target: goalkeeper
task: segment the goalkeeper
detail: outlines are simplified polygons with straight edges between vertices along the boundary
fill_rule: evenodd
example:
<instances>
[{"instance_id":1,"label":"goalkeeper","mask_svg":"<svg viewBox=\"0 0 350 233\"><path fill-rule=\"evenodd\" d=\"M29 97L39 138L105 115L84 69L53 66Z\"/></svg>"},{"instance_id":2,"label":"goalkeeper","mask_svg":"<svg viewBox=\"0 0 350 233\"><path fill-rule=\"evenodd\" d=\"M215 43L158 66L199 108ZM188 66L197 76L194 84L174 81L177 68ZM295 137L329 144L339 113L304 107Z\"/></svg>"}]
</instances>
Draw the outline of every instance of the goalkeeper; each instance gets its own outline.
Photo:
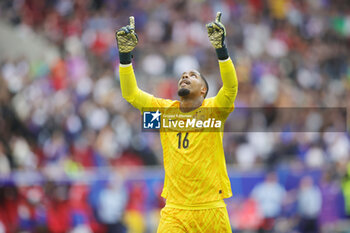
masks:
<instances>
[{"instance_id":1,"label":"goalkeeper","mask_svg":"<svg viewBox=\"0 0 350 233\"><path fill-rule=\"evenodd\" d=\"M165 177L162 195L166 200L166 206L162 209L158 232L165 233L198 232L219 233L232 232L224 199L232 196L231 186L227 173L222 141L223 137L223 131L217 132L203 132L160 132L164 161ZM222 14L218 12L215 21L206 25L210 42L216 50L223 85L216 96L211 98L205 98L208 91L208 84L202 75L196 70L184 71L178 83L178 91L180 101L157 98L143 91L138 88L131 62L131 53L139 41L135 31L134 17L130 17L130 24L120 29L116 32L120 61L120 66L119 70L122 95L128 102L141 111L144 107L163 108L173 108L184 114L195 114L206 108L216 108L221 110L226 119L229 113L233 110L238 88L238 84L234 66L228 54L225 42L226 31L220 19Z\"/></svg>"}]
</instances>

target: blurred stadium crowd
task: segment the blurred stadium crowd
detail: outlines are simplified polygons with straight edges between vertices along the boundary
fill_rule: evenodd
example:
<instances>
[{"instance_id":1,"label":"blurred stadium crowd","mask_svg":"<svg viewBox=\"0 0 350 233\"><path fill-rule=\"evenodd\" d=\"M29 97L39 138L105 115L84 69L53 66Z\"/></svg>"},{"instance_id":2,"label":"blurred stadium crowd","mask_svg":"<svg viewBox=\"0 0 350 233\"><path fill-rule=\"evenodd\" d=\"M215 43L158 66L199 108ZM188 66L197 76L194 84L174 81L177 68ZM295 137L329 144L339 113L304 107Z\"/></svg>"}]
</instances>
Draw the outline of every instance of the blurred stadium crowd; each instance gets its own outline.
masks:
<instances>
[{"instance_id":1,"label":"blurred stadium crowd","mask_svg":"<svg viewBox=\"0 0 350 233\"><path fill-rule=\"evenodd\" d=\"M0 4L0 20L21 32L23 36L34 33L48 40L60 53L48 59L31 60L24 56L16 58L0 56L0 178L0 232L14 232L19 229L40 232L106 232L124 232L126 226L130 232L153 232L157 223L157 212L164 203L160 197L161 181L150 187L154 197L149 208L156 211L154 216L143 212L142 204L146 197L143 192L145 184L125 182L132 174L122 169L127 166L162 165L162 152L158 134L141 132L140 114L122 98L118 78L118 51L114 36L115 30L127 24L129 15L134 15L139 44L134 53L134 68L140 88L159 97L176 99L178 75L190 68L197 68L207 78L210 88L208 96L214 96L220 87L220 77L215 52L208 41L205 24L213 19L217 11L223 11L222 20L227 30L227 45L236 68L239 81L239 92L235 103L236 107L347 107L350 100L350 6L346 0L279 0L193 1L177 0L173 1L155 0L136 1L118 0L2 0ZM233 168L245 174L262 167L275 171L282 167L304 171L321 171L319 176L297 176L292 189L277 183L276 174L268 173L264 182L264 171L250 192L229 201L233 228L239 230L262 228L267 233L277 221L281 232L305 232L308 227L320 226L326 232L341 232L343 221L350 212L350 191L348 169L350 150L350 138L347 132L264 132L268 119L251 119L262 128L261 132L239 133L225 133L224 144L229 170ZM85 185L73 182L62 181L62 177L73 179L80 172L102 169L113 167L121 178ZM12 177L16 173L39 172L48 183L31 186L19 185ZM285 216L286 222L275 220L279 216ZM235 125L235 119L229 117L228 122ZM264 193L274 194L266 200ZM283 207L295 205L287 211ZM325 129L321 122L318 129ZM237 187L232 183L234 194ZM312 121L319 120L315 115Z\"/></svg>"}]
</instances>

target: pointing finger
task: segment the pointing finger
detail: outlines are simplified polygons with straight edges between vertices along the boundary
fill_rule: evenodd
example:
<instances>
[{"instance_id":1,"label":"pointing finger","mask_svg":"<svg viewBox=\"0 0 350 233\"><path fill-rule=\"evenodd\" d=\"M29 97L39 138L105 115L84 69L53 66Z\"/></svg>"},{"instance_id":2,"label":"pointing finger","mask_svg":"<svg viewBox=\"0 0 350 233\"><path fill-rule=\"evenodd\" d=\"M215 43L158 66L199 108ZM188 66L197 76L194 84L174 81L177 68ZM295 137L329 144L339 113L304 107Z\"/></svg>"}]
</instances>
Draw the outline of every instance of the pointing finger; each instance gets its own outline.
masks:
<instances>
[{"instance_id":1,"label":"pointing finger","mask_svg":"<svg viewBox=\"0 0 350 233\"><path fill-rule=\"evenodd\" d=\"M221 17L222 13L221 12L217 12L215 21L218 22L222 21L221 20Z\"/></svg>"},{"instance_id":2,"label":"pointing finger","mask_svg":"<svg viewBox=\"0 0 350 233\"><path fill-rule=\"evenodd\" d=\"M129 24L131 28L135 29L135 20L133 16L130 16L129 19Z\"/></svg>"}]
</instances>

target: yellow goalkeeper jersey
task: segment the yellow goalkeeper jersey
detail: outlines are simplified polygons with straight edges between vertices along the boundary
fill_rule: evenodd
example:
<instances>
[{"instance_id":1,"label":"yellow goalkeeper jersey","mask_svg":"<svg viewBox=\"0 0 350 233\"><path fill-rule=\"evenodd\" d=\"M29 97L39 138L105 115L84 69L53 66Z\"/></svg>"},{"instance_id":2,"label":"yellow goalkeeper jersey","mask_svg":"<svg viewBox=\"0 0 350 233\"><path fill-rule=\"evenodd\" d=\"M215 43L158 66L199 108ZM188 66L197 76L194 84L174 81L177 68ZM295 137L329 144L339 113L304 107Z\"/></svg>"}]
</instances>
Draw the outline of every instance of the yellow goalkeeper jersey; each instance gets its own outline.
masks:
<instances>
[{"instance_id":1,"label":"yellow goalkeeper jersey","mask_svg":"<svg viewBox=\"0 0 350 233\"><path fill-rule=\"evenodd\" d=\"M231 58L223 61L219 61L220 70L223 86L215 97L205 99L200 107L190 112L184 113L180 111L180 102L176 100L172 100L157 98L139 89L135 77L133 70L132 65L121 65L119 70L122 94L125 99L140 111L144 108L172 108L177 109L183 115L196 115L203 109L208 108L212 108L222 112L220 113L222 122L221 129L214 132L206 131L188 131L184 130L174 131L169 131L165 130L160 132L161 143L163 150L163 157L165 173L165 178L162 196L167 199L167 203L171 203L176 205L195 206L205 203L209 203L221 200L225 198L229 198L232 194L230 183L227 172L223 147L223 132L224 122L229 114L233 109L238 87L236 73Z\"/></svg>"}]
</instances>

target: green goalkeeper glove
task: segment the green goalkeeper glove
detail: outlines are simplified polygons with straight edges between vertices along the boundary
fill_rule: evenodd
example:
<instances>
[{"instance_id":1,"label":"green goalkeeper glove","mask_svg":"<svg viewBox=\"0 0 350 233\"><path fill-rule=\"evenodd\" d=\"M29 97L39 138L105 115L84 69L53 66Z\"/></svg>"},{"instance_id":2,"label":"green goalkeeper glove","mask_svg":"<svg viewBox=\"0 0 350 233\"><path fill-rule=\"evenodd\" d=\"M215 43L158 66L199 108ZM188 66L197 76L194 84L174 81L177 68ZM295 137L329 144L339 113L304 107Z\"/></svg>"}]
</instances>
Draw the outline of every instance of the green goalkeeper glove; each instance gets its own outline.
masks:
<instances>
[{"instance_id":1,"label":"green goalkeeper glove","mask_svg":"<svg viewBox=\"0 0 350 233\"><path fill-rule=\"evenodd\" d=\"M209 39L211 43L216 50L219 60L223 60L228 58L228 54L225 43L226 30L224 26L221 22L221 17L222 13L221 12L217 12L216 18L214 22L209 23L206 25Z\"/></svg>"},{"instance_id":2,"label":"green goalkeeper glove","mask_svg":"<svg viewBox=\"0 0 350 233\"><path fill-rule=\"evenodd\" d=\"M116 33L116 38L118 46L119 51L120 63L123 64L127 64L131 63L131 51L135 48L138 43L138 37L136 33L135 32L135 21L133 16L129 16L129 25L123 27L119 29Z\"/></svg>"}]
</instances>

